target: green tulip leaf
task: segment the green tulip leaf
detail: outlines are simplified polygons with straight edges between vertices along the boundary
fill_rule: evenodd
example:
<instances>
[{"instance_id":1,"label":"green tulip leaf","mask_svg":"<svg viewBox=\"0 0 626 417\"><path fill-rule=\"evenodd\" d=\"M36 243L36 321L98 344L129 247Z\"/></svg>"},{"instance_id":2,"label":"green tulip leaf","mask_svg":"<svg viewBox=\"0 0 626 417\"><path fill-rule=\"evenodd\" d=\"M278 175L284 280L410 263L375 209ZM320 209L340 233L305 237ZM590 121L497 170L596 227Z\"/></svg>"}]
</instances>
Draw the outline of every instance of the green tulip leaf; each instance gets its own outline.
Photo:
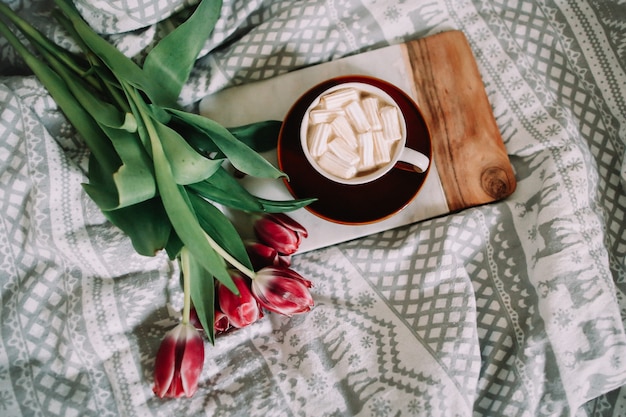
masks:
<instances>
[{"instance_id":1,"label":"green tulip leaf","mask_svg":"<svg viewBox=\"0 0 626 417\"><path fill-rule=\"evenodd\" d=\"M133 246L137 253L146 256L153 256L159 251L164 248L169 238L172 228L171 224L159 198L153 198L134 205L108 211L104 209L103 213L105 217L125 233L130 239Z\"/></svg>"},{"instance_id":2,"label":"green tulip leaf","mask_svg":"<svg viewBox=\"0 0 626 417\"><path fill-rule=\"evenodd\" d=\"M199 319L210 343L214 344L214 333L215 307L214 303L215 295L215 290L214 279L187 249L184 249L181 255L181 259L183 263L183 273L185 273L190 281L190 297Z\"/></svg>"},{"instance_id":3,"label":"green tulip leaf","mask_svg":"<svg viewBox=\"0 0 626 417\"><path fill-rule=\"evenodd\" d=\"M83 137L95 158L110 172L114 172L122 164L111 143L95 121L75 98L60 76L49 67L39 58L35 56L25 47L21 43L5 24L0 19L0 31L19 54L48 91L59 107L77 131Z\"/></svg>"},{"instance_id":4,"label":"green tulip leaf","mask_svg":"<svg viewBox=\"0 0 626 417\"><path fill-rule=\"evenodd\" d=\"M195 127L206 134L206 139L213 142L226 156L235 168L245 173L256 177L269 178L278 178L286 176L284 174L256 152L248 146L240 141L227 129L218 123L210 119L200 115L189 113L174 109L166 109L173 115L179 119Z\"/></svg>"},{"instance_id":5,"label":"green tulip leaf","mask_svg":"<svg viewBox=\"0 0 626 417\"><path fill-rule=\"evenodd\" d=\"M118 201L116 206L110 208L118 208L128 206L154 197L156 193L156 187L153 170L150 160L138 137L124 130L114 130L110 128L103 127L104 131L108 134L112 141L116 150L122 159L123 163L117 171L113 173L113 179L116 185L118 196Z\"/></svg>"},{"instance_id":6,"label":"green tulip leaf","mask_svg":"<svg viewBox=\"0 0 626 417\"><path fill-rule=\"evenodd\" d=\"M138 172L141 169L135 165L123 165L115 172L111 172L107 170L94 158L90 158L88 174L89 184L83 184L84 189L101 210L113 210L133 205L147 200L155 196L156 190L154 179L150 173Z\"/></svg>"},{"instance_id":7,"label":"green tulip leaf","mask_svg":"<svg viewBox=\"0 0 626 417\"><path fill-rule=\"evenodd\" d=\"M256 197L249 192L238 182L222 168L214 173L215 174L201 182L190 184L188 188L204 198L229 207L245 211L259 212L263 210L263 206L259 202Z\"/></svg>"},{"instance_id":8,"label":"green tulip leaf","mask_svg":"<svg viewBox=\"0 0 626 417\"><path fill-rule=\"evenodd\" d=\"M89 196L98 206L101 210L115 208L118 204L119 200L116 186L111 171L106 169L92 153L89 158L88 173L87 175L90 183L82 184L83 188Z\"/></svg>"},{"instance_id":9,"label":"green tulip leaf","mask_svg":"<svg viewBox=\"0 0 626 417\"><path fill-rule=\"evenodd\" d=\"M170 259L175 259L180 255L183 248L184 244L173 228L166 243L164 248L167 254Z\"/></svg>"},{"instance_id":10,"label":"green tulip leaf","mask_svg":"<svg viewBox=\"0 0 626 417\"><path fill-rule=\"evenodd\" d=\"M150 79L158 80L161 87L156 91L157 95L153 97L156 104L164 105L176 102L183 86L187 80L194 64L204 44L208 39L219 17L222 4L222 0L203 0L189 18L164 38L150 51L145 60L143 67L146 77Z\"/></svg>"},{"instance_id":11,"label":"green tulip leaf","mask_svg":"<svg viewBox=\"0 0 626 417\"><path fill-rule=\"evenodd\" d=\"M250 212L265 212L269 213L288 212L302 208L317 200L313 198L281 200L273 200L261 198L253 195L233 177L227 173L225 169L220 169L212 176L201 182L188 185L189 190L193 191L204 198L234 209Z\"/></svg>"},{"instance_id":12,"label":"green tulip leaf","mask_svg":"<svg viewBox=\"0 0 626 417\"><path fill-rule=\"evenodd\" d=\"M29 40L37 49L46 51L53 55L65 65L87 80L87 63L85 59L71 52L64 49L47 38L40 32L23 19L4 3L0 1L0 12L10 20Z\"/></svg>"},{"instance_id":13,"label":"green tulip leaf","mask_svg":"<svg viewBox=\"0 0 626 417\"><path fill-rule=\"evenodd\" d=\"M69 0L55 0L56 4L71 22L74 27L76 32L82 41L90 50L84 52L88 54L91 53L100 58L103 62L116 76L120 80L125 81L146 93L154 102L154 97L159 97L159 91L162 87L157 83L155 79L146 77L142 69L113 45L100 36L84 21L72 2ZM174 105L175 101L167 105Z\"/></svg>"},{"instance_id":14,"label":"green tulip leaf","mask_svg":"<svg viewBox=\"0 0 626 417\"><path fill-rule=\"evenodd\" d=\"M118 108L111 104L94 95L87 84L83 79L72 74L55 56L44 50L42 53L52 67L62 78L75 98L81 105L91 116L98 123L105 126L133 132L136 128L136 123L132 114L122 112Z\"/></svg>"},{"instance_id":15,"label":"green tulip leaf","mask_svg":"<svg viewBox=\"0 0 626 417\"><path fill-rule=\"evenodd\" d=\"M307 206L317 200L316 198L309 198L286 200L283 201L279 200L273 200L258 198L259 203L262 205L264 212L272 213L287 212L293 211Z\"/></svg>"},{"instance_id":16,"label":"green tulip leaf","mask_svg":"<svg viewBox=\"0 0 626 417\"><path fill-rule=\"evenodd\" d=\"M186 185L202 181L214 174L220 168L223 161L218 159L216 160L207 158L201 155L192 148L176 131L161 123L155 121L156 130L163 147L166 157L170 163L174 179L177 184Z\"/></svg>"},{"instance_id":17,"label":"green tulip leaf","mask_svg":"<svg viewBox=\"0 0 626 417\"><path fill-rule=\"evenodd\" d=\"M275 149L277 145L279 133L282 125L282 121L270 120L257 122L236 127L232 127L228 128L230 133L239 140L247 145L256 152L266 152Z\"/></svg>"},{"instance_id":18,"label":"green tulip leaf","mask_svg":"<svg viewBox=\"0 0 626 417\"><path fill-rule=\"evenodd\" d=\"M207 138L207 134L179 119L174 117L166 124L175 130L199 153L204 156L213 158L214 159L225 159L226 157L212 141Z\"/></svg>"},{"instance_id":19,"label":"green tulip leaf","mask_svg":"<svg viewBox=\"0 0 626 417\"><path fill-rule=\"evenodd\" d=\"M174 176L168 159L157 135L156 129L151 129L149 125L150 139L152 145L154 166L157 183L164 207L176 233L185 246L189 248L190 252L202 265L206 270L235 293L239 293L236 286L227 271L224 261L210 244L205 233L201 227L189 201L186 189L175 182ZM147 114L149 109L145 108L140 110Z\"/></svg>"},{"instance_id":20,"label":"green tulip leaf","mask_svg":"<svg viewBox=\"0 0 626 417\"><path fill-rule=\"evenodd\" d=\"M87 192L98 202L101 209L108 210L132 205L155 196L156 190L150 159L138 137L133 133L137 131L137 123L135 117L129 113L123 114L112 105L98 99L90 93L89 89L77 79L71 76L66 69L53 57L49 55L48 59L60 75L77 101L100 126L102 132L106 135L113 145L122 162L121 166L113 171L104 173L100 172L100 176L105 175L111 175L116 186L115 192L100 192L93 187L86 187ZM104 182L101 177L97 182Z\"/></svg>"},{"instance_id":21,"label":"green tulip leaf","mask_svg":"<svg viewBox=\"0 0 626 417\"><path fill-rule=\"evenodd\" d=\"M200 224L203 228L216 242L221 247L234 257L247 268L252 269L252 266L243 242L239 234L229 219L218 209L208 201L190 192L189 197Z\"/></svg>"},{"instance_id":22,"label":"green tulip leaf","mask_svg":"<svg viewBox=\"0 0 626 417\"><path fill-rule=\"evenodd\" d=\"M161 107L151 104L148 106L154 118L161 123L164 124L168 125L171 121L171 115Z\"/></svg>"}]
</instances>

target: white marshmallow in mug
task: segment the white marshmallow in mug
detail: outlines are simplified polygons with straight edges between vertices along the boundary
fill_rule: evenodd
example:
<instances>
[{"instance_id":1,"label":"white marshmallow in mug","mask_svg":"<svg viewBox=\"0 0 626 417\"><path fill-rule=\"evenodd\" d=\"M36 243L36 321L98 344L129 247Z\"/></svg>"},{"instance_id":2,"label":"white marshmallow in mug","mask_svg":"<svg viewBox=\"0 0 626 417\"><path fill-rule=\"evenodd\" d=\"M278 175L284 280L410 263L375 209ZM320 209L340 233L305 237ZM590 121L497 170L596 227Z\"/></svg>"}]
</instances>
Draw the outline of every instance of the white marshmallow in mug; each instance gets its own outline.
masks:
<instances>
[{"instance_id":1,"label":"white marshmallow in mug","mask_svg":"<svg viewBox=\"0 0 626 417\"><path fill-rule=\"evenodd\" d=\"M327 123L319 123L313 125L309 138L308 143L310 153L313 157L318 158L327 151L328 147L328 142L330 138L331 130L331 126Z\"/></svg>"},{"instance_id":2,"label":"white marshmallow in mug","mask_svg":"<svg viewBox=\"0 0 626 417\"><path fill-rule=\"evenodd\" d=\"M355 133L349 121L346 117L342 116L338 116L330 123L334 133L338 136L346 140L350 147L354 149L358 149L358 144Z\"/></svg>"},{"instance_id":3,"label":"white marshmallow in mug","mask_svg":"<svg viewBox=\"0 0 626 417\"><path fill-rule=\"evenodd\" d=\"M325 152L318 160L320 167L329 173L335 176L346 179L351 178L355 176L357 171L355 166L347 163L332 152Z\"/></svg>"},{"instance_id":4,"label":"white marshmallow in mug","mask_svg":"<svg viewBox=\"0 0 626 417\"><path fill-rule=\"evenodd\" d=\"M359 145L359 149L360 163L358 168L361 170L369 170L374 168L378 165L376 161L375 154L376 150L374 146L373 134L371 131L367 131L358 135Z\"/></svg>"},{"instance_id":5,"label":"white marshmallow in mug","mask_svg":"<svg viewBox=\"0 0 626 417\"><path fill-rule=\"evenodd\" d=\"M373 140L375 161L377 165L382 165L387 163L391 161L391 156L390 149L384 135L382 131L374 131L372 134Z\"/></svg>"},{"instance_id":6,"label":"white marshmallow in mug","mask_svg":"<svg viewBox=\"0 0 626 417\"><path fill-rule=\"evenodd\" d=\"M379 107L379 100L375 97L367 97L363 99L362 103L364 111L371 127L374 131L382 129L382 123L380 118Z\"/></svg>"},{"instance_id":7,"label":"white marshmallow in mug","mask_svg":"<svg viewBox=\"0 0 626 417\"><path fill-rule=\"evenodd\" d=\"M329 123L338 116L344 116L346 112L342 109L317 109L310 112L310 119L312 124L325 123Z\"/></svg>"},{"instance_id":8,"label":"white marshmallow in mug","mask_svg":"<svg viewBox=\"0 0 626 417\"><path fill-rule=\"evenodd\" d=\"M360 99L360 95L359 91L353 88L345 88L329 93L322 97L320 104L325 109L342 109L348 104L353 101Z\"/></svg>"},{"instance_id":9,"label":"white marshmallow in mug","mask_svg":"<svg viewBox=\"0 0 626 417\"><path fill-rule=\"evenodd\" d=\"M380 113L382 118L383 132L386 140L391 141L395 141L401 139L402 135L399 123L399 117L397 108L392 106L386 106L381 109Z\"/></svg>"},{"instance_id":10,"label":"white marshmallow in mug","mask_svg":"<svg viewBox=\"0 0 626 417\"><path fill-rule=\"evenodd\" d=\"M355 101L351 102L345 106L345 111L352 126L354 130L358 133L363 133L371 130L371 126L361 105L360 101Z\"/></svg>"}]
</instances>

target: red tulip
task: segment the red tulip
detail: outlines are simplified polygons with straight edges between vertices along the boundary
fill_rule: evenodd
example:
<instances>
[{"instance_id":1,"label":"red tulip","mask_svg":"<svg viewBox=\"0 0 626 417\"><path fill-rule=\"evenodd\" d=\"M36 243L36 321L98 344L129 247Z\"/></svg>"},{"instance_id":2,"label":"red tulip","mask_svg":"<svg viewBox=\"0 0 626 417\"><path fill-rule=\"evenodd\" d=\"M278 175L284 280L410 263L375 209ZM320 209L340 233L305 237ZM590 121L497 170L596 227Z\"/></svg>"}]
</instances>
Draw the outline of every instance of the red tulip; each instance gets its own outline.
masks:
<instances>
[{"instance_id":1,"label":"red tulip","mask_svg":"<svg viewBox=\"0 0 626 417\"><path fill-rule=\"evenodd\" d=\"M230 328L230 324L227 316L219 310L215 310L214 315L214 329L216 333L222 333L226 331ZM193 306L190 310L190 314L189 323L200 332L204 332L203 326L197 314L197 312Z\"/></svg>"},{"instance_id":2,"label":"red tulip","mask_svg":"<svg viewBox=\"0 0 626 417\"><path fill-rule=\"evenodd\" d=\"M226 331L230 328L230 323L228 317L222 312L218 310L215 311L214 324L214 328L216 332L221 333L225 332Z\"/></svg>"},{"instance_id":3,"label":"red tulip","mask_svg":"<svg viewBox=\"0 0 626 417\"><path fill-rule=\"evenodd\" d=\"M254 229L256 235L262 243L275 249L281 255L290 255L296 252L300 244L302 239L308 236L307 230L297 222L288 216L282 213L274 213L265 215L255 222Z\"/></svg>"},{"instance_id":4,"label":"red tulip","mask_svg":"<svg viewBox=\"0 0 626 417\"><path fill-rule=\"evenodd\" d=\"M165 397L176 398L184 396L190 397L197 391L198 381L202 370L204 359L204 344L201 334L190 324L181 323L167 333L160 346L156 356L154 370L154 383L153 392L161 398Z\"/></svg>"},{"instance_id":5,"label":"red tulip","mask_svg":"<svg viewBox=\"0 0 626 417\"><path fill-rule=\"evenodd\" d=\"M236 273L231 273L231 276L239 291L240 295L235 295L223 284L218 284L217 292L220 310L223 312L232 326L239 328L246 326L254 322L263 316L257 300L252 296L247 279Z\"/></svg>"},{"instance_id":6,"label":"red tulip","mask_svg":"<svg viewBox=\"0 0 626 417\"><path fill-rule=\"evenodd\" d=\"M247 241L246 244L246 249L254 269L258 270L266 266L289 266L291 261L291 255L280 255L274 248L258 242Z\"/></svg>"},{"instance_id":7,"label":"red tulip","mask_svg":"<svg viewBox=\"0 0 626 417\"><path fill-rule=\"evenodd\" d=\"M262 306L267 309L285 315L290 316L294 314L309 311L314 304L309 288L312 287L312 283L293 270L285 267L277 266L270 266L260 270L252 281L252 292Z\"/></svg>"}]
</instances>

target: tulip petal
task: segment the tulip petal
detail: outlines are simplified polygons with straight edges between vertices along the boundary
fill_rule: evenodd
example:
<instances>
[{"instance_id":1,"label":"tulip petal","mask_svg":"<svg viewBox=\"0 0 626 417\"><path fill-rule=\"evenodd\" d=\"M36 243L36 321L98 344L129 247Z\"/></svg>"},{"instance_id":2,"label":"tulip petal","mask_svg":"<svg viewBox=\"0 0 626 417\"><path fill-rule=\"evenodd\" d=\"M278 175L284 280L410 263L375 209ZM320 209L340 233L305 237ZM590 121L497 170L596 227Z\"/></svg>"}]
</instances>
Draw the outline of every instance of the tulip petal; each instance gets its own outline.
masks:
<instances>
[{"instance_id":1,"label":"tulip petal","mask_svg":"<svg viewBox=\"0 0 626 417\"><path fill-rule=\"evenodd\" d=\"M240 275L233 273L232 278L239 291L239 296L232 293L228 288L221 284L218 284L218 298L220 310L227 316L231 326L239 328L244 327L256 321L263 316L257 301L253 296L250 290L247 280Z\"/></svg>"},{"instance_id":2,"label":"tulip petal","mask_svg":"<svg viewBox=\"0 0 626 417\"><path fill-rule=\"evenodd\" d=\"M175 370L173 378L171 383L167 391L165 396L169 398L178 398L182 396L183 390L181 382L180 373L178 370Z\"/></svg>"},{"instance_id":3,"label":"tulip petal","mask_svg":"<svg viewBox=\"0 0 626 417\"><path fill-rule=\"evenodd\" d=\"M274 213L268 215L273 218L276 222L293 231L305 238L308 237L308 232L306 228L302 225L289 216L283 213Z\"/></svg>"},{"instance_id":4,"label":"tulip petal","mask_svg":"<svg viewBox=\"0 0 626 417\"><path fill-rule=\"evenodd\" d=\"M228 317L222 312L216 309L215 313L214 328L216 332L221 333L222 333L228 330L230 326L230 323Z\"/></svg>"},{"instance_id":5,"label":"tulip petal","mask_svg":"<svg viewBox=\"0 0 626 417\"><path fill-rule=\"evenodd\" d=\"M180 324L166 334L160 346L155 359L154 372L154 383L153 392L162 399L165 396L170 388L174 379L176 368L176 342L181 330Z\"/></svg>"},{"instance_id":6,"label":"tulip petal","mask_svg":"<svg viewBox=\"0 0 626 417\"><path fill-rule=\"evenodd\" d=\"M281 254L292 254L297 251L298 248L301 241L299 235L277 223L273 222L269 218L265 217L255 223L255 232L258 238L265 244L274 248Z\"/></svg>"},{"instance_id":7,"label":"tulip petal","mask_svg":"<svg viewBox=\"0 0 626 417\"><path fill-rule=\"evenodd\" d=\"M291 255L281 255L274 248L259 242L248 241L244 243L254 270L258 270L268 266L289 266L291 262Z\"/></svg>"},{"instance_id":8,"label":"tulip petal","mask_svg":"<svg viewBox=\"0 0 626 417\"><path fill-rule=\"evenodd\" d=\"M252 291L262 307L274 312L288 316L299 313L309 311L314 304L314 302L308 288L312 286L311 282L305 279L294 270L284 267L267 267L262 269L257 275L252 283Z\"/></svg>"},{"instance_id":9,"label":"tulip petal","mask_svg":"<svg viewBox=\"0 0 626 417\"><path fill-rule=\"evenodd\" d=\"M182 339L183 349L180 367L180 378L183 391L187 397L191 397L197 390L199 378L201 373L204 360L204 344L202 339L198 332L191 326L185 326L181 339Z\"/></svg>"},{"instance_id":10,"label":"tulip petal","mask_svg":"<svg viewBox=\"0 0 626 417\"><path fill-rule=\"evenodd\" d=\"M277 250L280 255L290 255L296 252L301 242L302 238L308 236L307 230L302 225L283 213L264 214L254 225L254 230L257 237L261 242Z\"/></svg>"},{"instance_id":11,"label":"tulip petal","mask_svg":"<svg viewBox=\"0 0 626 417\"><path fill-rule=\"evenodd\" d=\"M299 282L308 288L312 288L312 282L306 279L301 275L293 269L285 268L274 268L273 271L276 274L282 274L284 277L295 280Z\"/></svg>"}]
</instances>

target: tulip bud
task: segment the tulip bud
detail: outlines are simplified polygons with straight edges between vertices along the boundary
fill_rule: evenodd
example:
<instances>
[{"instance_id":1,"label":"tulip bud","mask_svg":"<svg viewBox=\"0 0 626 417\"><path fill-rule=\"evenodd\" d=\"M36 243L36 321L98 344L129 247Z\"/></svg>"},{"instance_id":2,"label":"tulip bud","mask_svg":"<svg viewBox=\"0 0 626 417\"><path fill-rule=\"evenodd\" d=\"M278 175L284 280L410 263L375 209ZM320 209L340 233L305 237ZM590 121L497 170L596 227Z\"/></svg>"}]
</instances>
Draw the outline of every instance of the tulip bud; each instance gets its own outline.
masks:
<instances>
[{"instance_id":1,"label":"tulip bud","mask_svg":"<svg viewBox=\"0 0 626 417\"><path fill-rule=\"evenodd\" d=\"M230 327L230 323L228 318L225 314L220 311L216 309L214 312L214 329L216 333L223 333L227 331ZM204 332L203 326L197 314L197 312L193 306L190 310L190 314L189 323L200 332Z\"/></svg>"},{"instance_id":2,"label":"tulip bud","mask_svg":"<svg viewBox=\"0 0 626 417\"><path fill-rule=\"evenodd\" d=\"M266 266L289 266L291 261L291 255L280 255L274 248L258 242L247 241L245 244L248 255L254 269L258 270Z\"/></svg>"},{"instance_id":3,"label":"tulip bud","mask_svg":"<svg viewBox=\"0 0 626 417\"><path fill-rule=\"evenodd\" d=\"M181 323L167 333L160 346L156 356L154 370L154 383L153 392L161 398L165 397L178 398L184 395L190 397L197 391L198 381L202 370L204 359L204 344L201 334L190 324Z\"/></svg>"},{"instance_id":4,"label":"tulip bud","mask_svg":"<svg viewBox=\"0 0 626 417\"><path fill-rule=\"evenodd\" d=\"M252 296L247 280L237 273L231 273L231 276L239 291L240 295L235 295L224 285L219 282L217 292L220 310L225 315L232 326L239 328L246 326L256 321L263 316L257 300Z\"/></svg>"},{"instance_id":5,"label":"tulip bud","mask_svg":"<svg viewBox=\"0 0 626 417\"><path fill-rule=\"evenodd\" d=\"M222 333L227 331L230 327L230 323L228 317L222 312L218 310L215 310L214 324L214 328L217 333Z\"/></svg>"},{"instance_id":6,"label":"tulip bud","mask_svg":"<svg viewBox=\"0 0 626 417\"><path fill-rule=\"evenodd\" d=\"M281 255L290 255L296 252L301 242L301 239L308 236L307 230L297 222L288 216L282 213L275 213L271 214L267 214L263 216L255 222L254 229L256 236L262 243L275 249Z\"/></svg>"},{"instance_id":7,"label":"tulip bud","mask_svg":"<svg viewBox=\"0 0 626 417\"><path fill-rule=\"evenodd\" d=\"M285 267L277 266L270 266L260 270L252 281L252 292L259 302L261 306L271 311L288 316L298 313L309 311L314 304L309 288L312 287L312 283L293 270Z\"/></svg>"}]
</instances>

